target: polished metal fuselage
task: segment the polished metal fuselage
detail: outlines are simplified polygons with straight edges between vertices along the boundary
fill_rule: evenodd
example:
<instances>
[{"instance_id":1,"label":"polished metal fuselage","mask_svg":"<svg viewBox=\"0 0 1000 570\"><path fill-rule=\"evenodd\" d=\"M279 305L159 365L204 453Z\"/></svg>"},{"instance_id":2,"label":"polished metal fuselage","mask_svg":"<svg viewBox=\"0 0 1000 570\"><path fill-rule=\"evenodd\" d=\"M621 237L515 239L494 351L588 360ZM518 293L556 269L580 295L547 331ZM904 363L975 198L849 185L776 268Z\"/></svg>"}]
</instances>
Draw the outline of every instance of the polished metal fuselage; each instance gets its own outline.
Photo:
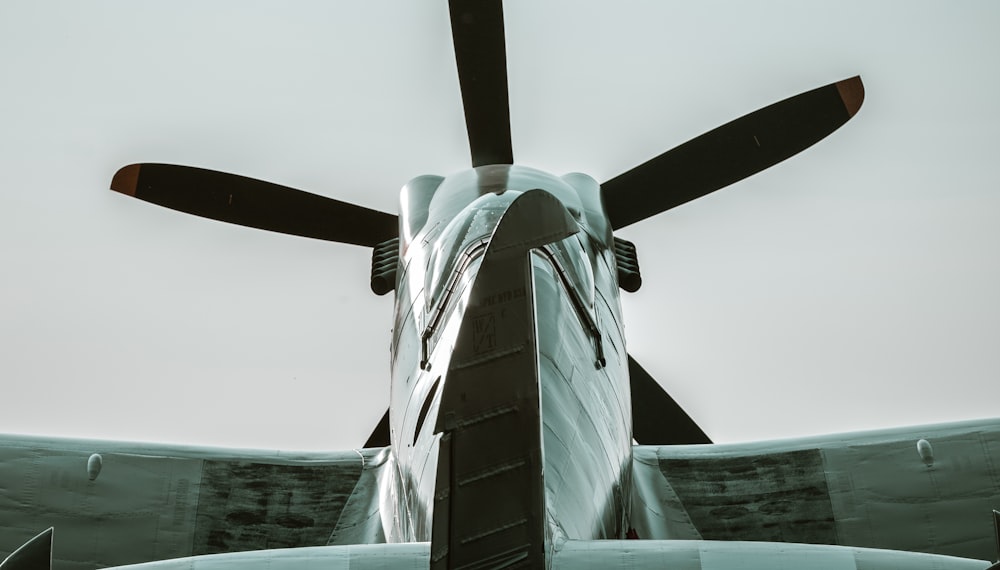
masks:
<instances>
[{"instance_id":1,"label":"polished metal fuselage","mask_svg":"<svg viewBox=\"0 0 1000 570\"><path fill-rule=\"evenodd\" d=\"M621 538L627 529L632 450L630 393L611 230L601 202L599 186L592 178L578 174L558 177L525 167L494 164L446 177L426 176L415 179L402 189L400 203L400 263L392 338L390 432L394 464L392 483L386 486L382 509L389 541L430 541L440 438L435 427L457 336L491 236L510 204L526 191L541 189L558 199L580 229L573 236L530 250L531 286L523 294L532 296L538 390L541 415L544 493L544 513L533 513L548 520L547 543L561 539ZM476 342L490 342L486 329ZM488 457L492 449L477 449Z\"/></svg>"}]
</instances>

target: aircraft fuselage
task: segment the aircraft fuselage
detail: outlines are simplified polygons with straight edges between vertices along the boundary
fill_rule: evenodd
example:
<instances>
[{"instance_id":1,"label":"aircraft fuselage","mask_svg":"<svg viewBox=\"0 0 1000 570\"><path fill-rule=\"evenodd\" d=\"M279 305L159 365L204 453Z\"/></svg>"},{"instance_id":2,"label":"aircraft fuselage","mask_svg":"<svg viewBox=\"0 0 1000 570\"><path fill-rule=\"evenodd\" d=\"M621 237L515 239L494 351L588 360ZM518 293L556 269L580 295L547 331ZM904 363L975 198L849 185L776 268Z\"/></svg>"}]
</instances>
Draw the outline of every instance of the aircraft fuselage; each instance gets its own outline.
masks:
<instances>
[{"instance_id":1,"label":"aircraft fuselage","mask_svg":"<svg viewBox=\"0 0 1000 570\"><path fill-rule=\"evenodd\" d=\"M505 452L504 446L522 436L530 449L538 441L538 476L544 487L544 499L523 518L544 520L547 544L554 538L587 539L623 537L628 514L631 467L631 403L612 233L602 206L598 182L582 174L560 177L525 167L493 164L444 178L428 176L415 179L402 189L400 203L400 258L392 339L390 433L395 464L395 480L382 511L394 513L386 535L391 542L432 540L436 484L439 502L442 494L440 449L447 427L449 383L482 382L474 387L484 419L508 412L540 415L539 424L523 423L525 435L510 427L461 452L478 454L477 461L486 467L466 476L454 475L453 485L464 492L481 486L484 496L490 496L489 477L500 477L533 461L516 458L518 443ZM507 270L491 273L482 268L498 245L490 246L499 224L523 224L528 242L533 231L541 232L535 247L523 244L527 279L521 282ZM531 317L521 324L507 326L535 346L504 348L502 320L517 306L527 306ZM503 391L487 368L506 365L510 375L499 382L524 385L514 388L516 403L505 407L502 395L490 402L492 390ZM545 237L543 226L562 211L572 235ZM549 211L527 204L526 192L545 191ZM524 197L526 221L512 221L508 211ZM482 294L485 279L513 280L489 295ZM531 352L520 368L501 359ZM516 494L518 486L507 481L500 488ZM470 304L488 309L469 317ZM465 426L474 421L461 419L451 424ZM480 540L488 530L469 539ZM521 410L533 403L535 411Z\"/></svg>"}]
</instances>

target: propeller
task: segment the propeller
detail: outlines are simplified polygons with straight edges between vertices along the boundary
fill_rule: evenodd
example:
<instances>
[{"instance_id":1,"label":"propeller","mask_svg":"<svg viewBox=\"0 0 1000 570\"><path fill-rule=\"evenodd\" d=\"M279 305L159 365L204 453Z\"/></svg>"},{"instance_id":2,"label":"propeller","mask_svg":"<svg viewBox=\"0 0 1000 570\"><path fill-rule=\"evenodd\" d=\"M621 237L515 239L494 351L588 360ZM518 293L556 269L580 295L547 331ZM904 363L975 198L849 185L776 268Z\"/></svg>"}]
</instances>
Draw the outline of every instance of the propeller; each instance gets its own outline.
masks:
<instances>
[{"instance_id":1,"label":"propeller","mask_svg":"<svg viewBox=\"0 0 1000 570\"><path fill-rule=\"evenodd\" d=\"M856 114L864 100L864 86L857 76L786 99L725 124L660 155L601 184L601 193L612 228L619 229L722 188L790 157L826 137ZM169 208L220 221L304 237L374 247L398 236L398 216L275 184L232 174L185 166L145 163L125 166L116 173L111 184L112 190ZM502 0L449 0L453 41L473 166L513 163ZM641 443L711 443L710 439L630 355L629 362L633 396L634 438ZM387 442L387 415L368 439L371 446Z\"/></svg>"},{"instance_id":2,"label":"propeller","mask_svg":"<svg viewBox=\"0 0 1000 570\"><path fill-rule=\"evenodd\" d=\"M372 247L398 235L398 218L394 215L279 185L237 175L193 167L163 164L145 163L125 166L114 175L111 185L112 190L169 208L207 218L249 227L324 240Z\"/></svg>"},{"instance_id":3,"label":"propeller","mask_svg":"<svg viewBox=\"0 0 1000 570\"><path fill-rule=\"evenodd\" d=\"M602 184L601 188L605 206L612 228L618 229L708 194L765 169L802 151L830 134L856 114L864 100L864 88L860 77L854 76L783 100L732 121L668 151Z\"/></svg>"},{"instance_id":4,"label":"propeller","mask_svg":"<svg viewBox=\"0 0 1000 570\"><path fill-rule=\"evenodd\" d=\"M628 360L632 396L633 430L633 438L640 444L657 444L664 445L687 444L712 444L711 440L705 433L683 409L639 364L630 354Z\"/></svg>"},{"instance_id":5,"label":"propeller","mask_svg":"<svg viewBox=\"0 0 1000 570\"><path fill-rule=\"evenodd\" d=\"M502 0L451 0L449 4L453 40L473 165L475 167L491 164L513 164L513 155L511 137Z\"/></svg>"}]
</instances>

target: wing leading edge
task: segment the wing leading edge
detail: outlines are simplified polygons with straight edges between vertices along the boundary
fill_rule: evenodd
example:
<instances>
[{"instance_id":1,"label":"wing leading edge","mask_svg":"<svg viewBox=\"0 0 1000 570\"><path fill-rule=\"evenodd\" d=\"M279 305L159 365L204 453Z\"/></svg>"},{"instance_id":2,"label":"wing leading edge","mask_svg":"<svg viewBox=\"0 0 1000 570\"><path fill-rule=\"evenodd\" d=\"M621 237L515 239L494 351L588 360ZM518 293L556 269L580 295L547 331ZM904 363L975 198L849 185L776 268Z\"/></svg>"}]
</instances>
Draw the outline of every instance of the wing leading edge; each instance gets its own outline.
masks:
<instances>
[{"instance_id":1,"label":"wing leading edge","mask_svg":"<svg viewBox=\"0 0 1000 570\"><path fill-rule=\"evenodd\" d=\"M1 436L0 441L0 560L45 528L56 527L53 556L54 568L97 568L200 555L277 548L320 546L331 544L384 542L378 503L378 477L388 454L381 449L325 453L303 453L204 448L15 436Z\"/></svg>"},{"instance_id":2,"label":"wing leading edge","mask_svg":"<svg viewBox=\"0 0 1000 570\"><path fill-rule=\"evenodd\" d=\"M808 543L909 551L985 560L995 558L995 536L991 512L1000 502L1000 473L993 467L993 458L1000 457L1000 419L986 420L757 443L671 446L635 446L634 455L633 523L642 538Z\"/></svg>"}]
</instances>

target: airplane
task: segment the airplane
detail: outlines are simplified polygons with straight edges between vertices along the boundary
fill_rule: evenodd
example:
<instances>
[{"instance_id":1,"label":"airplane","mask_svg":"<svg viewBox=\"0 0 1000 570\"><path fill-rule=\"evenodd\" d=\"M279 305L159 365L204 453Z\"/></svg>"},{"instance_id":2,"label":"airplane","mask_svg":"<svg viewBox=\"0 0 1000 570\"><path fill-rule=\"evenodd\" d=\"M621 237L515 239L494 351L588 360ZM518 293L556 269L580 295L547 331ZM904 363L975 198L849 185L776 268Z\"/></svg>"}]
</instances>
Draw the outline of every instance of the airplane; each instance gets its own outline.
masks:
<instances>
[{"instance_id":1,"label":"airplane","mask_svg":"<svg viewBox=\"0 0 1000 570\"><path fill-rule=\"evenodd\" d=\"M617 289L641 286L635 246L614 236L613 231L750 175L820 140L856 113L864 94L859 78L837 82L752 113L602 184L582 175L552 176L514 163L507 120L500 4L452 2L453 27L474 169L446 177L421 176L403 187L399 218L267 183L205 170L157 164L129 165L116 174L111 189L184 211L244 225L373 248L371 286L376 293L395 291L391 412L361 453L259 456L245 452L28 438L5 442L4 481L9 481L7 519L22 543L29 523L55 524L57 536L45 532L5 562L5 568L53 555L66 567L155 562L154 567L350 564L450 567L603 567L613 564L707 568L815 565L838 567L986 567L980 561L992 555L988 511L996 501L996 422L975 422L779 443L715 446L625 351ZM720 156L730 161L725 168L699 162Z\"/></svg>"}]
</instances>

